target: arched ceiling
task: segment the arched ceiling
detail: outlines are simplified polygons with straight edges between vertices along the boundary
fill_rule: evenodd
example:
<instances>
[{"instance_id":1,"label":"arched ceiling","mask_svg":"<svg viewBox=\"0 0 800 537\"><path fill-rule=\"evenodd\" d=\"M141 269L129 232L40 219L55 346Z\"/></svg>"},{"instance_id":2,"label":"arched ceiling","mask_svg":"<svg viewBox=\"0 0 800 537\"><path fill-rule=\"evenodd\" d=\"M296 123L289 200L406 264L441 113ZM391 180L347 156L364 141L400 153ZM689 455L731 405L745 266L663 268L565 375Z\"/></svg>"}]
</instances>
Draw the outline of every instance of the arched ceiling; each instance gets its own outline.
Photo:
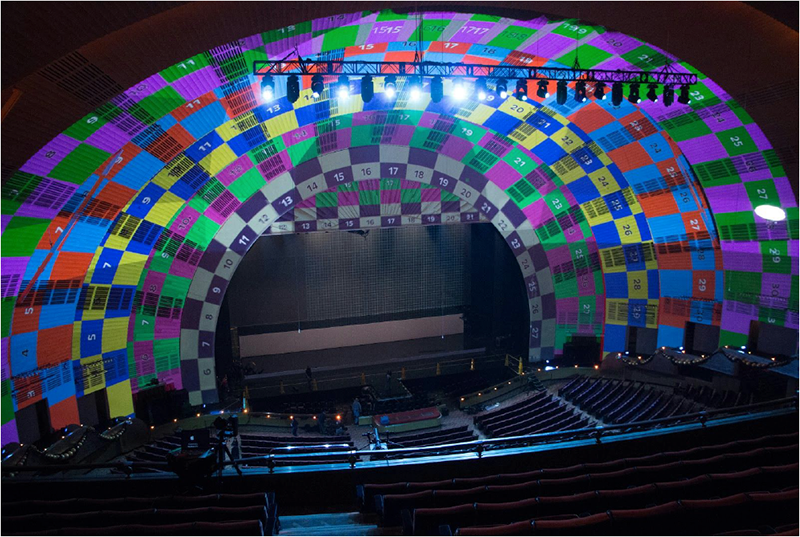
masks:
<instances>
[{"instance_id":1,"label":"arched ceiling","mask_svg":"<svg viewBox=\"0 0 800 537\"><path fill-rule=\"evenodd\" d=\"M405 158L389 152L385 158L435 188L464 183L450 195L471 203L503 232L528 278L532 320L531 359L554 354L570 334L602 334L606 351L624 346L626 325L657 328L661 344L681 343L686 320L721 326L723 343L739 344L754 318L797 328L797 209L789 182L766 138L747 112L701 72L691 106L597 102L516 101L409 103L402 92L396 103L380 96L369 103L311 98L307 91L293 107L284 99L265 105L259 99L258 83L248 74L252 60L282 57L297 43L303 55L399 59L413 53L417 21L405 14L383 12L339 15L238 39L203 53L199 49L79 119L6 178L3 188L3 434L12 430L15 413L46 397L54 425L76 420L76 397L105 388L112 414L131 413L130 394L142 380L177 378L196 394L192 402L213 401L213 385L198 380L214 362L200 363L214 315L228 258L232 268L255 237L241 233L267 227L301 200L321 199L311 187L317 180L339 196L349 187L330 181L338 173L367 173L357 166L387 160L364 160L368 147L405 146ZM427 13L422 27L432 60L570 64L577 44L583 66L651 68L663 64L669 53L605 28L537 18L526 22L487 15ZM769 227L752 215L752 208L765 200L786 207L791 222ZM380 216L396 214L381 200ZM15 296L30 285L33 290L21 301Z\"/></svg>"}]
</instances>

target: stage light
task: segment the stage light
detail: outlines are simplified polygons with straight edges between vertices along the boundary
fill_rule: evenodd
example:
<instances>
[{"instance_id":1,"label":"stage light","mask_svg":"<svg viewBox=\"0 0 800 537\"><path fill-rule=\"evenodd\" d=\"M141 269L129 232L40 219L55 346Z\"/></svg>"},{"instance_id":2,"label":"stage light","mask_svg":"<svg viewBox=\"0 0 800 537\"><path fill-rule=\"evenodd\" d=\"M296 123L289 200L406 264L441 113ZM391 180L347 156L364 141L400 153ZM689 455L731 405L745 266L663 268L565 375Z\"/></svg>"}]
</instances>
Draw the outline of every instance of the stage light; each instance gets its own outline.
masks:
<instances>
[{"instance_id":1,"label":"stage light","mask_svg":"<svg viewBox=\"0 0 800 537\"><path fill-rule=\"evenodd\" d=\"M499 79L496 86L496 91L498 95L501 99L505 99L508 97L507 86L507 79Z\"/></svg>"},{"instance_id":2,"label":"stage light","mask_svg":"<svg viewBox=\"0 0 800 537\"><path fill-rule=\"evenodd\" d=\"M486 84L485 79L480 78L475 81L475 91L478 101L482 101L486 100L487 96L487 88Z\"/></svg>"},{"instance_id":3,"label":"stage light","mask_svg":"<svg viewBox=\"0 0 800 537\"><path fill-rule=\"evenodd\" d=\"M312 94L315 99L319 98L324 88L323 80L323 76L320 74L316 74L312 76L311 82L311 86Z\"/></svg>"},{"instance_id":4,"label":"stage light","mask_svg":"<svg viewBox=\"0 0 800 537\"><path fill-rule=\"evenodd\" d=\"M443 96L443 82L441 76L436 76L431 80L430 89L431 99L434 103L438 103L442 100Z\"/></svg>"},{"instance_id":5,"label":"stage light","mask_svg":"<svg viewBox=\"0 0 800 537\"><path fill-rule=\"evenodd\" d=\"M418 77L409 77L410 97L411 101L417 101L421 98L422 94L422 80Z\"/></svg>"},{"instance_id":6,"label":"stage light","mask_svg":"<svg viewBox=\"0 0 800 537\"><path fill-rule=\"evenodd\" d=\"M287 80L287 98L290 103L294 103L299 99L300 89L299 77L296 75L290 75Z\"/></svg>"},{"instance_id":7,"label":"stage light","mask_svg":"<svg viewBox=\"0 0 800 537\"><path fill-rule=\"evenodd\" d=\"M665 106L671 106L674 101L674 88L670 85L665 85L663 91L663 100Z\"/></svg>"},{"instance_id":8,"label":"stage light","mask_svg":"<svg viewBox=\"0 0 800 537\"><path fill-rule=\"evenodd\" d=\"M361 80L361 95L363 102L367 103L371 101L374 95L374 85L373 81L372 76L368 75L364 75Z\"/></svg>"},{"instance_id":9,"label":"stage light","mask_svg":"<svg viewBox=\"0 0 800 537\"><path fill-rule=\"evenodd\" d=\"M632 103L637 104L641 102L639 90L639 83L632 83L629 87L629 91L628 100Z\"/></svg>"},{"instance_id":10,"label":"stage light","mask_svg":"<svg viewBox=\"0 0 800 537\"><path fill-rule=\"evenodd\" d=\"M542 79L537 82L538 89L537 90L537 96L541 99L545 99L550 96L549 91L549 81Z\"/></svg>"},{"instance_id":11,"label":"stage light","mask_svg":"<svg viewBox=\"0 0 800 537\"><path fill-rule=\"evenodd\" d=\"M607 90L607 86L604 82L600 81L595 84L594 89L594 94L595 98L601 100L605 100L605 94Z\"/></svg>"},{"instance_id":12,"label":"stage light","mask_svg":"<svg viewBox=\"0 0 800 537\"><path fill-rule=\"evenodd\" d=\"M337 86L337 95L340 100L345 100L349 97L350 93L350 89L349 78L345 75L340 75Z\"/></svg>"},{"instance_id":13,"label":"stage light","mask_svg":"<svg viewBox=\"0 0 800 537\"><path fill-rule=\"evenodd\" d=\"M658 102L658 99L656 91L658 87L657 83L652 83L648 85L648 89L647 98L652 102Z\"/></svg>"},{"instance_id":14,"label":"stage light","mask_svg":"<svg viewBox=\"0 0 800 537\"><path fill-rule=\"evenodd\" d=\"M396 96L396 75L390 75L385 77L384 84L384 93L388 99L394 99Z\"/></svg>"},{"instance_id":15,"label":"stage light","mask_svg":"<svg viewBox=\"0 0 800 537\"><path fill-rule=\"evenodd\" d=\"M612 86L612 106L620 106L623 99L623 86L621 82L614 82Z\"/></svg>"},{"instance_id":16,"label":"stage light","mask_svg":"<svg viewBox=\"0 0 800 537\"><path fill-rule=\"evenodd\" d=\"M453 99L457 101L461 101L467 98L467 90L462 80L458 79L454 81L452 91L452 95Z\"/></svg>"},{"instance_id":17,"label":"stage light","mask_svg":"<svg viewBox=\"0 0 800 537\"><path fill-rule=\"evenodd\" d=\"M586 82L582 80L576 82L575 87L575 95L574 99L578 102L586 102Z\"/></svg>"},{"instance_id":18,"label":"stage light","mask_svg":"<svg viewBox=\"0 0 800 537\"><path fill-rule=\"evenodd\" d=\"M778 207L764 204L765 205L760 205L755 208L755 214L763 219L775 222L785 220L786 216L786 212L782 209Z\"/></svg>"},{"instance_id":19,"label":"stage light","mask_svg":"<svg viewBox=\"0 0 800 537\"><path fill-rule=\"evenodd\" d=\"M557 89L556 98L557 104L562 105L566 103L567 97L567 82L564 80L559 80L557 83Z\"/></svg>"},{"instance_id":20,"label":"stage light","mask_svg":"<svg viewBox=\"0 0 800 537\"><path fill-rule=\"evenodd\" d=\"M687 105L691 103L689 92L690 88L688 85L681 85L679 96L677 100L681 104Z\"/></svg>"},{"instance_id":21,"label":"stage light","mask_svg":"<svg viewBox=\"0 0 800 537\"><path fill-rule=\"evenodd\" d=\"M273 77L270 75L263 75L261 82L261 94L264 101L269 102L274 99L274 94L275 86Z\"/></svg>"},{"instance_id":22,"label":"stage light","mask_svg":"<svg viewBox=\"0 0 800 537\"><path fill-rule=\"evenodd\" d=\"M516 99L523 101L527 101L528 95L527 80L519 79L516 85Z\"/></svg>"}]
</instances>

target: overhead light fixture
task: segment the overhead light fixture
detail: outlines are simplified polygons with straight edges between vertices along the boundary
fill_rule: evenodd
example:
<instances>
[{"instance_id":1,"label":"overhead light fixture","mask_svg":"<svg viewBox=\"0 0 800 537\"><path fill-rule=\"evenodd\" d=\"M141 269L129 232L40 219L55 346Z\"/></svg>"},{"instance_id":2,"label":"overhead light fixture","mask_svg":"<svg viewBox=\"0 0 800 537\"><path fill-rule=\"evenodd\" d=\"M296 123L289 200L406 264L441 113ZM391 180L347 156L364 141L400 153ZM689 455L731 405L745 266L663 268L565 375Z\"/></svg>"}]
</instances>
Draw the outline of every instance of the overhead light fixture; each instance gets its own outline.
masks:
<instances>
[{"instance_id":1,"label":"overhead light fixture","mask_svg":"<svg viewBox=\"0 0 800 537\"><path fill-rule=\"evenodd\" d=\"M594 89L594 94L595 98L601 100L605 100L605 94L607 90L607 86L604 82L600 81L595 84Z\"/></svg>"},{"instance_id":2,"label":"overhead light fixture","mask_svg":"<svg viewBox=\"0 0 800 537\"><path fill-rule=\"evenodd\" d=\"M438 103L442 100L443 96L443 82L441 76L436 76L431 80L430 89L431 99L434 103Z\"/></svg>"},{"instance_id":3,"label":"overhead light fixture","mask_svg":"<svg viewBox=\"0 0 800 537\"><path fill-rule=\"evenodd\" d=\"M461 101L467 98L467 90L462 79L456 79L453 84L452 93L453 99L457 101Z\"/></svg>"},{"instance_id":4,"label":"overhead light fixture","mask_svg":"<svg viewBox=\"0 0 800 537\"><path fill-rule=\"evenodd\" d=\"M320 74L316 74L312 76L311 82L311 86L312 94L315 99L319 98L324 88L323 80L323 76Z\"/></svg>"},{"instance_id":5,"label":"overhead light fixture","mask_svg":"<svg viewBox=\"0 0 800 537\"><path fill-rule=\"evenodd\" d=\"M566 80L559 80L557 83L557 89L556 98L557 104L562 105L566 103L567 97L567 84Z\"/></svg>"},{"instance_id":6,"label":"overhead light fixture","mask_svg":"<svg viewBox=\"0 0 800 537\"><path fill-rule=\"evenodd\" d=\"M523 101L527 101L528 97L527 80L523 79L518 79L516 86L516 99Z\"/></svg>"},{"instance_id":7,"label":"overhead light fixture","mask_svg":"<svg viewBox=\"0 0 800 537\"><path fill-rule=\"evenodd\" d=\"M620 106L623 99L623 86L621 82L614 82L612 86L612 106Z\"/></svg>"},{"instance_id":8,"label":"overhead light fixture","mask_svg":"<svg viewBox=\"0 0 800 537\"><path fill-rule=\"evenodd\" d=\"M410 90L409 93L411 101L418 101L422 96L422 80L418 77L411 77L409 80L409 86Z\"/></svg>"},{"instance_id":9,"label":"overhead light fixture","mask_svg":"<svg viewBox=\"0 0 800 537\"><path fill-rule=\"evenodd\" d=\"M364 75L361 80L361 95L363 102L367 103L371 101L374 95L374 85L373 81L372 76L368 75Z\"/></svg>"},{"instance_id":10,"label":"overhead light fixture","mask_svg":"<svg viewBox=\"0 0 800 537\"><path fill-rule=\"evenodd\" d=\"M774 222L781 221L785 220L786 216L786 212L779 207L764 204L756 207L754 211L756 215L766 220Z\"/></svg>"},{"instance_id":11,"label":"overhead light fixture","mask_svg":"<svg viewBox=\"0 0 800 537\"><path fill-rule=\"evenodd\" d=\"M345 100L349 97L350 93L350 89L349 78L345 75L340 75L337 86L337 95L340 99Z\"/></svg>"},{"instance_id":12,"label":"overhead light fixture","mask_svg":"<svg viewBox=\"0 0 800 537\"><path fill-rule=\"evenodd\" d=\"M508 83L506 79L499 79L496 86L496 91L498 95L501 99L505 99L508 97L507 86Z\"/></svg>"},{"instance_id":13,"label":"overhead light fixture","mask_svg":"<svg viewBox=\"0 0 800 537\"><path fill-rule=\"evenodd\" d=\"M662 93L664 105L667 106L671 106L674 101L674 88L670 85L665 85Z\"/></svg>"},{"instance_id":14,"label":"overhead light fixture","mask_svg":"<svg viewBox=\"0 0 800 537\"><path fill-rule=\"evenodd\" d=\"M628 100L632 103L637 104L641 102L639 90L639 83L632 83L629 87L629 91Z\"/></svg>"},{"instance_id":15,"label":"overhead light fixture","mask_svg":"<svg viewBox=\"0 0 800 537\"><path fill-rule=\"evenodd\" d=\"M582 102L586 101L586 82L582 80L578 80L575 85L575 101Z\"/></svg>"},{"instance_id":16,"label":"overhead light fixture","mask_svg":"<svg viewBox=\"0 0 800 537\"><path fill-rule=\"evenodd\" d=\"M550 96L549 91L549 81L544 79L537 81L537 96L541 99L545 99Z\"/></svg>"},{"instance_id":17,"label":"overhead light fixture","mask_svg":"<svg viewBox=\"0 0 800 537\"><path fill-rule=\"evenodd\" d=\"M475 83L475 93L479 101L484 101L487 97L487 88L485 79L478 78Z\"/></svg>"},{"instance_id":18,"label":"overhead light fixture","mask_svg":"<svg viewBox=\"0 0 800 537\"><path fill-rule=\"evenodd\" d=\"M261 82L261 94L264 101L269 102L274 99L274 94L275 86L273 77L270 75L263 75Z\"/></svg>"},{"instance_id":19,"label":"overhead light fixture","mask_svg":"<svg viewBox=\"0 0 800 537\"><path fill-rule=\"evenodd\" d=\"M691 99L689 93L690 87L687 85L682 85L680 88L680 92L677 101L681 104L687 105L691 103Z\"/></svg>"},{"instance_id":20,"label":"overhead light fixture","mask_svg":"<svg viewBox=\"0 0 800 537\"><path fill-rule=\"evenodd\" d=\"M648 85L648 89L647 98L652 102L658 102L658 99L656 91L658 87L659 86L655 83L651 83Z\"/></svg>"},{"instance_id":21,"label":"overhead light fixture","mask_svg":"<svg viewBox=\"0 0 800 537\"><path fill-rule=\"evenodd\" d=\"M296 75L291 75L287 80L287 98L290 103L294 103L299 99L300 89L299 77Z\"/></svg>"},{"instance_id":22,"label":"overhead light fixture","mask_svg":"<svg viewBox=\"0 0 800 537\"><path fill-rule=\"evenodd\" d=\"M396 95L396 75L390 75L385 77L384 84L384 93L388 99L394 99Z\"/></svg>"}]
</instances>

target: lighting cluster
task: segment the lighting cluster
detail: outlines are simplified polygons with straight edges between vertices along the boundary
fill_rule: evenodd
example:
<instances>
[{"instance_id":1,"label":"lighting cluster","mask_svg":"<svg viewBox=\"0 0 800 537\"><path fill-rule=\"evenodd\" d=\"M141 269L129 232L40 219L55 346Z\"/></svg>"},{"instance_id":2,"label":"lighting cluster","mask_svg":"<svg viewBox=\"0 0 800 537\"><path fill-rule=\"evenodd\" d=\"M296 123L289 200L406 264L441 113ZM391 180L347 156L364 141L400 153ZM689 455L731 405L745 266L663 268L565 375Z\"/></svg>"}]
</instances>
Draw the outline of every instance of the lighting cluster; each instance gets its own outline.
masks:
<instances>
[{"instance_id":1,"label":"lighting cluster","mask_svg":"<svg viewBox=\"0 0 800 537\"><path fill-rule=\"evenodd\" d=\"M699 365L709 360L715 355L720 353L732 362L755 368L770 368L783 366L796 359L796 355L791 357L780 359L776 357L770 357L768 362L759 362L746 358L753 355L744 345L737 349L733 349L728 346L721 347L710 353L690 354L682 345L676 348L663 346L649 356L638 355L634 357L627 351L617 353L617 358L629 365L644 365L660 354L676 365L684 366L689 365Z\"/></svg>"},{"instance_id":2,"label":"lighting cluster","mask_svg":"<svg viewBox=\"0 0 800 537\"><path fill-rule=\"evenodd\" d=\"M450 77L452 81L450 92L451 99L462 102L471 96L480 102L490 98L490 89L487 77L476 78L470 89L464 77ZM585 79L577 79L574 86L574 101L585 102L589 95L589 84L593 84L591 92L596 100L605 100L608 86L605 82ZM502 100L511 96L521 101L527 101L529 97L528 88L528 79L521 78L516 80L514 94L508 92L509 82L506 78L498 78L494 84L493 93ZM550 84L556 82L556 102L560 105L565 104L568 98L568 79L553 80L540 78L536 80L536 96L540 99L550 98ZM672 84L660 84L652 82L647 84L646 98L652 102L659 102L658 91L662 87L662 97L665 106L671 106L675 99L675 90ZM413 102L422 99L424 80L422 76L412 75L406 77L406 87L409 99ZM276 98L274 75L264 74L261 78L262 99L266 102L270 102ZM351 96L350 77L345 74L340 74L335 84L335 94L338 99L345 100ZM361 99L367 104L374 98L374 83L372 75L366 74L361 77L360 84ZM429 88L432 102L439 103L444 96L443 76L430 77ZM384 77L383 94L387 99L392 100L398 96L398 75L391 74ZM290 74L287 81L287 99L292 103L296 102L300 95L300 87L299 74ZM313 98L318 99L322 96L325 88L323 75L318 73L311 76L311 89ZM624 98L624 83L616 80L611 87L611 101L614 106L619 106ZM637 104L642 102L639 82L628 82L628 101ZM689 84L684 84L680 86L677 101L683 105L691 102Z\"/></svg>"}]
</instances>

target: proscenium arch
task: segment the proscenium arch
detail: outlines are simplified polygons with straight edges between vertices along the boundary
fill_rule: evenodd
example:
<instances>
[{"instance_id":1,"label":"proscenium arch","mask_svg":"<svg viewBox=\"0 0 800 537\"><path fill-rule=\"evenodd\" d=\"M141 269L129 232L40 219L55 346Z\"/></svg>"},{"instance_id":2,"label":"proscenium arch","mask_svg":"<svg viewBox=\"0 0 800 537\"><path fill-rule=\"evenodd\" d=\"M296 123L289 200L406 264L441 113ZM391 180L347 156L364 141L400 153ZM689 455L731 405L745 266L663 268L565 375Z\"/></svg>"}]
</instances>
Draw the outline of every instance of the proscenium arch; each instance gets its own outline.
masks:
<instances>
[{"instance_id":1,"label":"proscenium arch","mask_svg":"<svg viewBox=\"0 0 800 537\"><path fill-rule=\"evenodd\" d=\"M420 149L399 146L382 145L357 147L324 154L275 178L258 191L229 218L219 230L201 258L189 289L181 325L181 373L184 388L188 390L191 405L217 402L215 373L214 337L222 300L236 268L257 239L276 221L302 200L315 197L319 189L344 186L355 181L406 180L428 184L455 194L464 202L471 203L489 220L508 243L520 267L528 293L530 320L530 359L538 360L542 353L551 358L555 341L555 299L549 265L531 223L505 192L496 187L486 178L472 171L457 160ZM364 221L377 218L381 227L400 227L403 215L364 217ZM359 218L350 220L353 230L362 228Z\"/></svg>"},{"instance_id":2,"label":"proscenium arch","mask_svg":"<svg viewBox=\"0 0 800 537\"><path fill-rule=\"evenodd\" d=\"M210 130L224 138L235 117L262 112L256 80L235 76L236 62L284 55L278 31L247 38L194 57L182 64L151 77L77 123L35 155L4 187L3 249L4 298L4 326L3 439L17 436L12 412L47 397L54 427L78 421L75 397L107 386L112 415L131 413L130 394L129 332L135 293L142 295L142 306L181 317L182 305L148 304L138 275L155 261L148 253L176 209L209 193L199 184L161 198L152 212L162 214L147 226L140 217L149 179L184 147L202 147ZM713 82L702 76L690 107L644 103L613 108L604 103L567 104L561 108L549 99L548 108L578 127L607 154L642 207L658 251L659 339L669 345L682 338L682 323L700 313L701 322L722 326L722 343L736 344L745 339L750 319L769 318L787 326L797 327L797 267L796 202L767 141L741 108ZM670 54L605 29L561 21L521 21L463 14L445 14L433 24L439 33L426 49L442 55L448 42L453 61L475 56L484 61L524 62L539 53L557 63L570 64L569 53L578 43L601 68L623 68L653 58L662 61ZM319 20L329 31L314 40L311 23L283 33L303 43L302 53L352 56L402 54L411 50L395 40L396 51L379 37L410 38L418 26L413 16L388 13L351 15L336 29ZM651 298L631 298L637 271L628 267L628 249L614 246L603 266L607 301L617 308ZM723 257L716 250L714 221L704 221L703 197L693 194L691 171L676 149L667 165L648 150L651 137L664 127L666 144L679 146L693 166L717 219ZM25 300L14 304L23 282L32 278L86 193L93 194L75 230L64 243ZM752 206L765 200L786 207L790 222L768 227L752 215ZM581 179L570 176L569 160L550 168L573 196L583 193ZM124 160L95 191L92 170L103 171L105 157L123 149ZM581 212L614 203L598 190L581 203ZM604 326L606 348L612 348L626 322L618 320ZM159 341L152 338L162 357L177 357L176 339ZM480 105L463 119L483 123L493 120ZM697 198L686 212L682 195ZM101 373L79 380L84 368ZM303 110L315 117L324 104ZM202 232L196 228L180 249ZM493 124L492 131L503 135L504 126ZM72 353L61 342L72 338ZM187 247L189 258L202 252ZM54 283L65 297L55 298ZM729 254L745 253L744 262ZM700 301L694 299L695 292L706 293ZM54 373L66 380L53 383ZM277 130L290 132L291 124ZM44 207L45 199L57 200Z\"/></svg>"}]
</instances>

